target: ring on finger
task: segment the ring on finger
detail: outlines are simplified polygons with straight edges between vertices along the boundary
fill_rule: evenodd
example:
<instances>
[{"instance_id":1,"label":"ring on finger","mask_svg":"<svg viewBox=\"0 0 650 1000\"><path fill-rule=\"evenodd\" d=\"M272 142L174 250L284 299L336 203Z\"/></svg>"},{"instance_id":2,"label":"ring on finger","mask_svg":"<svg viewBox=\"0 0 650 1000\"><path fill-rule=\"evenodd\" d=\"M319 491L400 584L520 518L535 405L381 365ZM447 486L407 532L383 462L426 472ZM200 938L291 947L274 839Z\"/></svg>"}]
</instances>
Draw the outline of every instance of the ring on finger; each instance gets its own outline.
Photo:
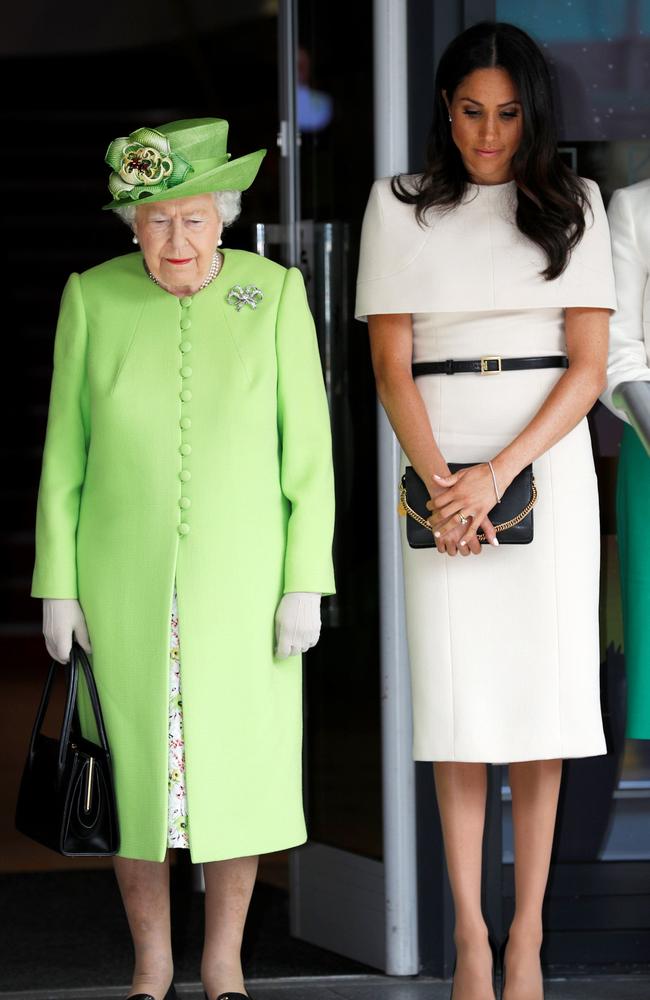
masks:
<instances>
[{"instance_id":1,"label":"ring on finger","mask_svg":"<svg viewBox=\"0 0 650 1000\"><path fill-rule=\"evenodd\" d=\"M462 511L458 511L458 517L460 524L464 525L468 523L469 522L469 518L463 515Z\"/></svg>"}]
</instances>

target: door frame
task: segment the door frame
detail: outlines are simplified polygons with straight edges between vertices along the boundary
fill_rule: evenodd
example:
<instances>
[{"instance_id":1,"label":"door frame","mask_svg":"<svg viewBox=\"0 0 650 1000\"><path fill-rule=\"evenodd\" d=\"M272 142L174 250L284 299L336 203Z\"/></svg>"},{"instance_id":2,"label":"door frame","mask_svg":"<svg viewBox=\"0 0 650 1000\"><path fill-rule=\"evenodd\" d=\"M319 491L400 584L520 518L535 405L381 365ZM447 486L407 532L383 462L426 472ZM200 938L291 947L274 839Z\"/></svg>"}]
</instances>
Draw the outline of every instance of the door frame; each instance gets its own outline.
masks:
<instances>
[{"instance_id":1,"label":"door frame","mask_svg":"<svg viewBox=\"0 0 650 1000\"><path fill-rule=\"evenodd\" d=\"M412 716L405 629L399 528L395 514L395 488L399 467L399 448L383 411L378 407L379 564L383 803L383 862L314 842L292 852L290 864L290 923L292 935L400 976L419 973L415 768L411 753ZM408 35L407 0L374 0L373 19L375 153L375 176L381 177L408 169L408 98L407 91ZM298 25L297 0L281 0L279 13L281 221L287 234L284 264L295 265L300 260L299 233L299 136L295 112L295 98Z\"/></svg>"}]
</instances>

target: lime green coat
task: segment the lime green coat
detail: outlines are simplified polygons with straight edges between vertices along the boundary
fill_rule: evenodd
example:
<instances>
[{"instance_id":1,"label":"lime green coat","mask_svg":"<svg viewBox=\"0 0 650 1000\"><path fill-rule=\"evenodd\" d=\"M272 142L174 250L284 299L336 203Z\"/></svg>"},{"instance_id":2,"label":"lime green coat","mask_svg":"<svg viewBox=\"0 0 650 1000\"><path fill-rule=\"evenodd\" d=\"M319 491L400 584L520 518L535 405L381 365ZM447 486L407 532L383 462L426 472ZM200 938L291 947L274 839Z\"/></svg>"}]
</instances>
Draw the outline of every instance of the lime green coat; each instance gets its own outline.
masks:
<instances>
[{"instance_id":1,"label":"lime green coat","mask_svg":"<svg viewBox=\"0 0 650 1000\"><path fill-rule=\"evenodd\" d=\"M157 286L145 275L141 254L122 256L68 280L63 296L54 352L54 374L38 504L33 597L79 598L89 627L94 666L114 761L123 857L162 861L167 843L169 635L174 580L178 591L187 794L192 861L199 862L266 853L305 841L301 778L301 658L273 659L274 614L282 593L294 591L334 592L331 552L334 507L329 420L317 343L300 273L250 253L230 250L218 278L194 296L180 300ZM239 310L225 301L232 286L258 285L265 297L254 311L247 303Z\"/></svg>"}]
</instances>

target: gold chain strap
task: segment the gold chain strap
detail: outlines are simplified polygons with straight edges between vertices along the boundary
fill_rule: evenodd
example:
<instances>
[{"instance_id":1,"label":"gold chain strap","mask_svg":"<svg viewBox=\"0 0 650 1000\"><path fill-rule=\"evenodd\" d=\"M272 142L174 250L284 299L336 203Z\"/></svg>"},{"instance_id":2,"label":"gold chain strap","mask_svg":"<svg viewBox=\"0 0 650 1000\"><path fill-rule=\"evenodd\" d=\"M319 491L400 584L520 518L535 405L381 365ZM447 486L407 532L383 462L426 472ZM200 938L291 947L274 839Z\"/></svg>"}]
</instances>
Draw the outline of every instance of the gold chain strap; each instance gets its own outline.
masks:
<instances>
[{"instance_id":1,"label":"gold chain strap","mask_svg":"<svg viewBox=\"0 0 650 1000\"><path fill-rule=\"evenodd\" d=\"M536 504L538 497L538 493L534 479L533 477L531 485L531 497L529 501L522 511L514 517L505 522L494 526L497 533L505 531L523 521ZM403 482L401 482L399 492L400 503L405 513L409 515L419 524L433 533L433 529L426 519L422 517L408 505L406 488ZM487 541L486 536L484 532L479 532L476 537L480 542Z\"/></svg>"}]
</instances>

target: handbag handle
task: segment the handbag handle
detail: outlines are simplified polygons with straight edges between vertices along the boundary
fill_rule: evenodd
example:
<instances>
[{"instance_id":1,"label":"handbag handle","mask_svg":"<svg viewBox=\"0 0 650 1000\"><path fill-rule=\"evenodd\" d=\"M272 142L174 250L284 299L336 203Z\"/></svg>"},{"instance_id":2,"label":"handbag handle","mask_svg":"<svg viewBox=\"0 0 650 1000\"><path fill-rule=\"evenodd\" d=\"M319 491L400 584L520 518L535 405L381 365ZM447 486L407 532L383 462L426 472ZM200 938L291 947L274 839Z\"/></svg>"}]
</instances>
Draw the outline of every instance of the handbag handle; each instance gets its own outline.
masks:
<instances>
[{"instance_id":1,"label":"handbag handle","mask_svg":"<svg viewBox=\"0 0 650 1000\"><path fill-rule=\"evenodd\" d=\"M83 649L76 641L72 644L70 660L65 666L67 691L59 739L58 772L61 777L65 766L69 745L77 698L80 665L84 675L100 743L105 753L110 754L99 698L91 666ZM36 740L41 730L50 699L55 676L61 666L57 661L52 660L33 727L29 748L30 759L34 757Z\"/></svg>"},{"instance_id":2,"label":"handbag handle","mask_svg":"<svg viewBox=\"0 0 650 1000\"><path fill-rule=\"evenodd\" d=\"M78 674L77 660L83 671L92 709L98 736L101 745L106 754L110 755L110 750L106 733L101 706L92 668L87 655L80 645L75 640L72 645L71 656L71 664L73 668L77 667L77 677Z\"/></svg>"}]
</instances>

